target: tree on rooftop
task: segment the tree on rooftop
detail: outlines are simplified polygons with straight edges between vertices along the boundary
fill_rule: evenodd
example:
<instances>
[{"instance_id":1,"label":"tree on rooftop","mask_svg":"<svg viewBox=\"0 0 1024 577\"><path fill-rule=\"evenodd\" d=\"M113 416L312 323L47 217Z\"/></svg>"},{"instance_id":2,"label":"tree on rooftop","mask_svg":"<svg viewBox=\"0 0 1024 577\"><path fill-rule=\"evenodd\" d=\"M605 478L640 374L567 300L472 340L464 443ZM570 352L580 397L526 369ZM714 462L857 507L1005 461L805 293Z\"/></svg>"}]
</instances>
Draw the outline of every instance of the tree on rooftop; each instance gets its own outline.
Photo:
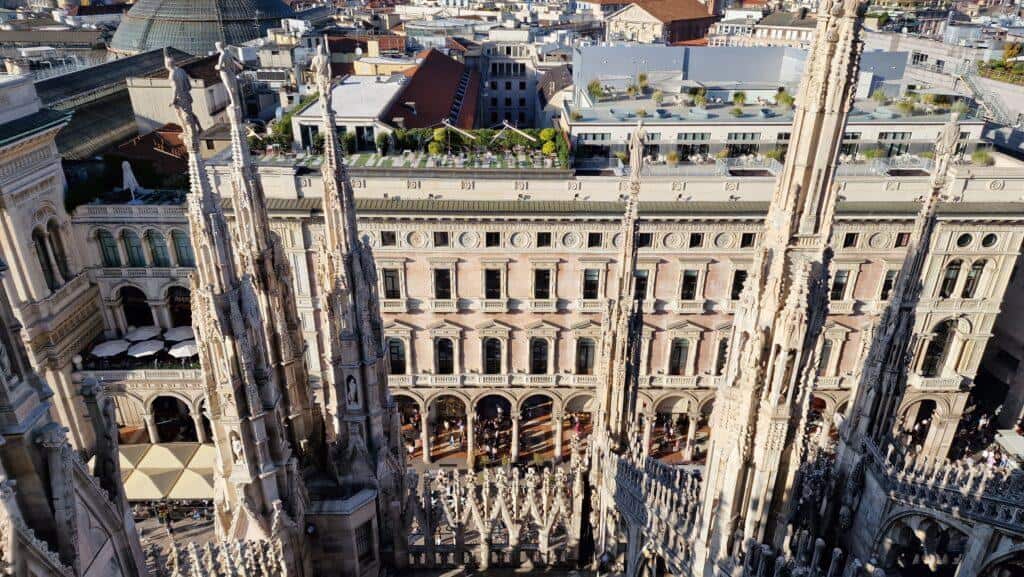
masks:
<instances>
[{"instance_id":1,"label":"tree on rooftop","mask_svg":"<svg viewBox=\"0 0 1024 577\"><path fill-rule=\"evenodd\" d=\"M664 94L661 90L657 90L653 92L652 98L656 104L661 105L664 100Z\"/></svg>"},{"instance_id":2,"label":"tree on rooftop","mask_svg":"<svg viewBox=\"0 0 1024 577\"><path fill-rule=\"evenodd\" d=\"M950 111L960 114L964 114L968 112L969 108L968 104L962 99L958 99L951 105Z\"/></svg>"},{"instance_id":3,"label":"tree on rooftop","mask_svg":"<svg viewBox=\"0 0 1024 577\"><path fill-rule=\"evenodd\" d=\"M555 153L557 148L555 142L549 140L545 142L542 146L542 153L549 156Z\"/></svg>"},{"instance_id":4,"label":"tree on rooftop","mask_svg":"<svg viewBox=\"0 0 1024 577\"><path fill-rule=\"evenodd\" d=\"M602 99L605 95L605 91L600 82L596 79L590 81L587 85L587 89L588 93L592 100L596 101Z\"/></svg>"},{"instance_id":5,"label":"tree on rooftop","mask_svg":"<svg viewBox=\"0 0 1024 577\"><path fill-rule=\"evenodd\" d=\"M553 141L557 133L554 128L546 128L541 130L539 134L541 140L546 142Z\"/></svg>"},{"instance_id":6,"label":"tree on rooftop","mask_svg":"<svg viewBox=\"0 0 1024 577\"><path fill-rule=\"evenodd\" d=\"M899 112L907 116L912 115L915 109L915 105L913 101L909 99L902 99L896 103L896 107Z\"/></svg>"},{"instance_id":7,"label":"tree on rooftop","mask_svg":"<svg viewBox=\"0 0 1024 577\"><path fill-rule=\"evenodd\" d=\"M884 105L888 102L889 98L886 92L881 88L877 88L871 95L872 100L874 100L879 106Z\"/></svg>"},{"instance_id":8,"label":"tree on rooftop","mask_svg":"<svg viewBox=\"0 0 1024 577\"><path fill-rule=\"evenodd\" d=\"M383 133L377 135L375 141L379 154L386 156L389 150L390 146L390 135Z\"/></svg>"},{"instance_id":9,"label":"tree on rooftop","mask_svg":"<svg viewBox=\"0 0 1024 577\"><path fill-rule=\"evenodd\" d=\"M645 73L640 73L637 78L637 83L638 87L642 90L647 90L649 83L648 75Z\"/></svg>"},{"instance_id":10,"label":"tree on rooftop","mask_svg":"<svg viewBox=\"0 0 1024 577\"><path fill-rule=\"evenodd\" d=\"M730 110L730 114L734 117L738 118L743 116L743 109L739 107L735 107Z\"/></svg>"},{"instance_id":11,"label":"tree on rooftop","mask_svg":"<svg viewBox=\"0 0 1024 577\"><path fill-rule=\"evenodd\" d=\"M776 96L776 103L781 107L785 109L789 109L793 108L795 100L793 96L789 92L783 88L784 89L780 89Z\"/></svg>"},{"instance_id":12,"label":"tree on rooftop","mask_svg":"<svg viewBox=\"0 0 1024 577\"><path fill-rule=\"evenodd\" d=\"M700 108L704 108L707 104L707 100L706 93L702 92L696 92L693 97L693 103L696 107Z\"/></svg>"},{"instance_id":13,"label":"tree on rooftop","mask_svg":"<svg viewBox=\"0 0 1024 577\"><path fill-rule=\"evenodd\" d=\"M737 91L733 93L732 98L733 102L737 107L741 107L745 104L747 100L747 96L744 91Z\"/></svg>"},{"instance_id":14,"label":"tree on rooftop","mask_svg":"<svg viewBox=\"0 0 1024 577\"><path fill-rule=\"evenodd\" d=\"M632 98L634 98L638 95L640 91L637 85L634 84L627 87L626 91L628 95Z\"/></svg>"}]
</instances>

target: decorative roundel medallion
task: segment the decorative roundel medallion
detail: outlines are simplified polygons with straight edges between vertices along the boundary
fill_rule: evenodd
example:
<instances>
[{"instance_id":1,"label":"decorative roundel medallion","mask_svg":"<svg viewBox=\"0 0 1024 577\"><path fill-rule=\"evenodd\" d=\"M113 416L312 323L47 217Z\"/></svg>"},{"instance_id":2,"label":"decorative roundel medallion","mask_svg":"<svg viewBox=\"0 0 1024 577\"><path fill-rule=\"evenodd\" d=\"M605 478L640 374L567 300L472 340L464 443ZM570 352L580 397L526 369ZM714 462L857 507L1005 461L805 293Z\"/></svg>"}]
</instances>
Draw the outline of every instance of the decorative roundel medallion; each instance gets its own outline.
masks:
<instances>
[{"instance_id":1,"label":"decorative roundel medallion","mask_svg":"<svg viewBox=\"0 0 1024 577\"><path fill-rule=\"evenodd\" d=\"M717 248L728 248L734 245L735 240L735 236L731 233L724 232L719 234L714 238L714 243Z\"/></svg>"},{"instance_id":2,"label":"decorative roundel medallion","mask_svg":"<svg viewBox=\"0 0 1024 577\"><path fill-rule=\"evenodd\" d=\"M989 182L989 189L993 191L999 191L1004 189L1005 185L1005 181L1001 179L996 179Z\"/></svg>"},{"instance_id":3,"label":"decorative roundel medallion","mask_svg":"<svg viewBox=\"0 0 1024 577\"><path fill-rule=\"evenodd\" d=\"M525 232L515 232L511 237L510 241L513 246L517 248L525 248L531 245L531 238L529 234Z\"/></svg>"},{"instance_id":4,"label":"decorative roundel medallion","mask_svg":"<svg viewBox=\"0 0 1024 577\"><path fill-rule=\"evenodd\" d=\"M479 245L480 239L479 235L475 232L471 231L467 231L460 234L459 239L459 244L464 248L475 248Z\"/></svg>"},{"instance_id":5,"label":"decorative roundel medallion","mask_svg":"<svg viewBox=\"0 0 1024 577\"><path fill-rule=\"evenodd\" d=\"M614 247L619 248L622 246L623 242L623 234L621 233L617 233L613 238L612 242Z\"/></svg>"},{"instance_id":6,"label":"decorative roundel medallion","mask_svg":"<svg viewBox=\"0 0 1024 577\"><path fill-rule=\"evenodd\" d=\"M581 237L578 233L574 232L568 232L563 236L562 241L563 245L569 248L576 248L580 245L581 241Z\"/></svg>"},{"instance_id":7,"label":"decorative roundel medallion","mask_svg":"<svg viewBox=\"0 0 1024 577\"><path fill-rule=\"evenodd\" d=\"M885 233L880 232L874 234L869 237L868 244L871 248L878 249L884 248L888 245L889 241L889 235Z\"/></svg>"},{"instance_id":8,"label":"decorative roundel medallion","mask_svg":"<svg viewBox=\"0 0 1024 577\"><path fill-rule=\"evenodd\" d=\"M414 231L408 234L407 241L411 247L420 248L425 247L427 240L426 234L420 231Z\"/></svg>"},{"instance_id":9,"label":"decorative roundel medallion","mask_svg":"<svg viewBox=\"0 0 1024 577\"><path fill-rule=\"evenodd\" d=\"M672 249L679 248L682 243L681 236L675 233L670 233L665 236L663 241L665 246Z\"/></svg>"}]
</instances>

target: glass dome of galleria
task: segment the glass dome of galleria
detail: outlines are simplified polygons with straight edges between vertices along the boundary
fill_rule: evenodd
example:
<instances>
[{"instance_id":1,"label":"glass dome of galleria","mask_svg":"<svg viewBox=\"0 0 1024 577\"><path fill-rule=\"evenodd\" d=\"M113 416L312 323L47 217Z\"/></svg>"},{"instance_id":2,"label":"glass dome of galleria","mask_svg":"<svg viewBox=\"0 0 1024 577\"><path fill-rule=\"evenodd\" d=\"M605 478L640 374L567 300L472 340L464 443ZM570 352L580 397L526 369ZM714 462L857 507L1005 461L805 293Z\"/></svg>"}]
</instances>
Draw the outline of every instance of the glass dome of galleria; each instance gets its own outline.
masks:
<instances>
[{"instance_id":1,"label":"glass dome of galleria","mask_svg":"<svg viewBox=\"0 0 1024 577\"><path fill-rule=\"evenodd\" d=\"M124 16L110 43L110 51L123 55L130 55L151 50L172 47L197 56L203 56L214 50L216 42L223 41L229 44L239 44L264 35L267 29L278 26L282 18L294 17L294 11L280 0L138 0Z\"/></svg>"}]
</instances>

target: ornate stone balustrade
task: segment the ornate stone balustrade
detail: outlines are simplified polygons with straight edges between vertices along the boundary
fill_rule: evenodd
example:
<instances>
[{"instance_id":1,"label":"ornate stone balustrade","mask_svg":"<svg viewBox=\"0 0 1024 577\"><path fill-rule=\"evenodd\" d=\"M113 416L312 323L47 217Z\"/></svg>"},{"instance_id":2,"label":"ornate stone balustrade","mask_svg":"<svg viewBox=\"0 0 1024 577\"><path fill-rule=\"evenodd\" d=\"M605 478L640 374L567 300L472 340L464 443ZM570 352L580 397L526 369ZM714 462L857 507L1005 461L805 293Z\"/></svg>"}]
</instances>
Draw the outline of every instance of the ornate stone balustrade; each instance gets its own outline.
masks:
<instances>
[{"instance_id":1,"label":"ornate stone balustrade","mask_svg":"<svg viewBox=\"0 0 1024 577\"><path fill-rule=\"evenodd\" d=\"M912 460L901 461L897 452L889 450L886 456L872 441L866 441L865 453L872 470L893 499L913 506L937 510L950 515L995 525L1019 534L1024 534L1024 471L1017 469L1004 469L968 464L963 462Z\"/></svg>"},{"instance_id":2,"label":"ornate stone balustrade","mask_svg":"<svg viewBox=\"0 0 1024 577\"><path fill-rule=\"evenodd\" d=\"M593 387L598 384L598 377L594 375L556 374L535 375L520 373L484 374L474 373L443 375L419 373L410 375L389 375L389 385L400 387L432 387L458 385L472 387L501 387L509 385L546 387L550 386ZM702 386L715 386L718 377L710 377L701 377Z\"/></svg>"},{"instance_id":3,"label":"ornate stone balustrade","mask_svg":"<svg viewBox=\"0 0 1024 577\"><path fill-rule=\"evenodd\" d=\"M927 378L915 373L908 375L908 387L915 389L926 390L959 391L964 383L964 377L957 375L950 377L933 377Z\"/></svg>"}]
</instances>

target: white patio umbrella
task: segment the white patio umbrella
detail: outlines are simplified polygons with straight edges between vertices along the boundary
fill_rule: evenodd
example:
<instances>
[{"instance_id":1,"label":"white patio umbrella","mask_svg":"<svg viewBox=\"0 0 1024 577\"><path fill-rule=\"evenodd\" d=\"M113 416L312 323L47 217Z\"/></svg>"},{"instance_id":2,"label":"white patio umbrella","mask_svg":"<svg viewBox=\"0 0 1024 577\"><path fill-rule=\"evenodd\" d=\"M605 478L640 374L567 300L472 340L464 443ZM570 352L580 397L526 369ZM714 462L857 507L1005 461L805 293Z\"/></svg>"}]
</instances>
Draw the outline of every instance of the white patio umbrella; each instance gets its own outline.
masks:
<instances>
[{"instance_id":1,"label":"white patio umbrella","mask_svg":"<svg viewBox=\"0 0 1024 577\"><path fill-rule=\"evenodd\" d=\"M161 331L159 327L153 325L136 328L128 332L124 337L127 340L132 342L149 340L160 335Z\"/></svg>"},{"instance_id":2,"label":"white patio umbrella","mask_svg":"<svg viewBox=\"0 0 1024 577\"><path fill-rule=\"evenodd\" d=\"M153 355L164 349L164 342L159 340L147 340L133 345L128 349L128 355L139 358Z\"/></svg>"},{"instance_id":3,"label":"white patio umbrella","mask_svg":"<svg viewBox=\"0 0 1024 577\"><path fill-rule=\"evenodd\" d=\"M168 353L171 357L182 359L194 356L199 352L195 340L187 340L175 344L169 349Z\"/></svg>"},{"instance_id":4,"label":"white patio umbrella","mask_svg":"<svg viewBox=\"0 0 1024 577\"><path fill-rule=\"evenodd\" d=\"M91 350L91 355L101 358L105 358L115 356L124 352L129 348L130 344L128 341L120 339L102 342Z\"/></svg>"},{"instance_id":5,"label":"white patio umbrella","mask_svg":"<svg viewBox=\"0 0 1024 577\"><path fill-rule=\"evenodd\" d=\"M167 330L164 334L164 339L173 342L183 341L194 338L194 329L190 326L178 326Z\"/></svg>"}]
</instances>

